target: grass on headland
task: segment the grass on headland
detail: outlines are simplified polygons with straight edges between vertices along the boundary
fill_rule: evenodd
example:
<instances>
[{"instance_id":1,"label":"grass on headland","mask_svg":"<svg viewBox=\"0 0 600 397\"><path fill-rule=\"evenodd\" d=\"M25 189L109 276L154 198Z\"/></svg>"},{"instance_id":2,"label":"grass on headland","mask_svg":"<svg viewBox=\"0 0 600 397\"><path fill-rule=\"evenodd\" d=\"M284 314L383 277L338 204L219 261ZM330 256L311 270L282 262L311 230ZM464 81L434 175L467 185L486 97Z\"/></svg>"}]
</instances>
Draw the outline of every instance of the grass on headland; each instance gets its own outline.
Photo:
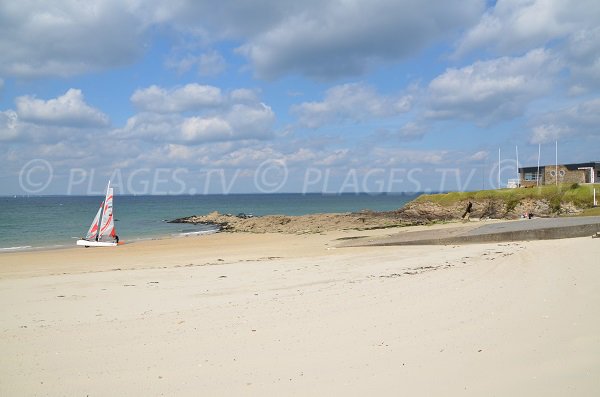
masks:
<instances>
[{"instance_id":1,"label":"grass on headland","mask_svg":"<svg viewBox=\"0 0 600 397\"><path fill-rule=\"evenodd\" d=\"M599 207L589 208L584 209L581 213L577 214L577 216L600 216L600 205ZM597 190L597 194L598 196L598 192Z\"/></svg>"},{"instance_id":2,"label":"grass on headland","mask_svg":"<svg viewBox=\"0 0 600 397\"><path fill-rule=\"evenodd\" d=\"M597 200L600 202L600 184L589 184L581 185L576 184L549 185L530 188L519 188L475 191L469 192L454 192L438 194L422 195L415 200L418 201L427 201L444 206L449 206L461 201L471 200L476 201L495 199L504 200L509 210L515 207L522 200L527 198L540 200L544 199L548 201L553 209L559 209L561 203L572 203L580 208L593 208L593 190L595 187Z\"/></svg>"}]
</instances>

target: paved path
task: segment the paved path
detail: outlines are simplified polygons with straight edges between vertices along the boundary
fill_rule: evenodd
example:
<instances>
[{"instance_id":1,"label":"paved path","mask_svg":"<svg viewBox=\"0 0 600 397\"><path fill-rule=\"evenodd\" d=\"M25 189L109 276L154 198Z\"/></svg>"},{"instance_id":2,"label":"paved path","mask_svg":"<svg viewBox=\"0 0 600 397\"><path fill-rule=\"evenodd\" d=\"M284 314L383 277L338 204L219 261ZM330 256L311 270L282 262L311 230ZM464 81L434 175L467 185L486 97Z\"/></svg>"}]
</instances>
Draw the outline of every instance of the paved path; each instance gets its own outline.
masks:
<instances>
[{"instance_id":1,"label":"paved path","mask_svg":"<svg viewBox=\"0 0 600 397\"><path fill-rule=\"evenodd\" d=\"M493 242L535 240L567 238L590 236L600 231L600 216L587 217L541 218L483 224L476 222L454 228L436 229L413 232L400 233L384 238L369 238L352 240L341 243L339 247L362 246L410 245L436 245Z\"/></svg>"}]
</instances>

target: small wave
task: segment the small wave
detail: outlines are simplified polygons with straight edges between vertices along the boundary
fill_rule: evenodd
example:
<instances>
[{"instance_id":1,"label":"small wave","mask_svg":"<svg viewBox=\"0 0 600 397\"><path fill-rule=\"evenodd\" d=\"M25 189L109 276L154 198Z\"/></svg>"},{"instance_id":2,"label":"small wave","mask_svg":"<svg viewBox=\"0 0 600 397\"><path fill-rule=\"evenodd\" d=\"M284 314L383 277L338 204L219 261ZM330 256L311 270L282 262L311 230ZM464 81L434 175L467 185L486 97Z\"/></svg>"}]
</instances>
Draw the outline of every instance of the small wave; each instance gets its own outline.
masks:
<instances>
[{"instance_id":1,"label":"small wave","mask_svg":"<svg viewBox=\"0 0 600 397\"><path fill-rule=\"evenodd\" d=\"M208 235L217 233L220 230L214 229L210 229L212 230L205 230L197 231L185 232L174 234L172 235L174 236L183 237L201 235Z\"/></svg>"},{"instance_id":2,"label":"small wave","mask_svg":"<svg viewBox=\"0 0 600 397\"><path fill-rule=\"evenodd\" d=\"M29 246L18 246L12 247L0 248L0 251L13 251L30 249L33 247L31 246L27 245Z\"/></svg>"},{"instance_id":3,"label":"small wave","mask_svg":"<svg viewBox=\"0 0 600 397\"><path fill-rule=\"evenodd\" d=\"M57 244L52 244L54 245L34 246L28 245L24 246L20 246L8 247L0 248L0 253L12 252L19 251L36 251L53 250L69 248L71 247L71 245Z\"/></svg>"}]
</instances>

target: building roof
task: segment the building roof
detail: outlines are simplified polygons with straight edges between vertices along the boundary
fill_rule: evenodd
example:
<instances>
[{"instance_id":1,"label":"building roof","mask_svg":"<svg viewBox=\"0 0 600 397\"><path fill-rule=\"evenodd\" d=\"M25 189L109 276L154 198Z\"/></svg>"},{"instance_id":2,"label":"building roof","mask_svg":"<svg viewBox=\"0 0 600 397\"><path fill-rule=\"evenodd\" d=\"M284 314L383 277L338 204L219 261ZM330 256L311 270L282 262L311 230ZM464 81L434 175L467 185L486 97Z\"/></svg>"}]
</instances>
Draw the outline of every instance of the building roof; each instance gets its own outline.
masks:
<instances>
[{"instance_id":1,"label":"building roof","mask_svg":"<svg viewBox=\"0 0 600 397\"><path fill-rule=\"evenodd\" d=\"M535 167L523 167L519 168L519 172L528 173L532 173L537 172L537 166L533 166ZM544 172L544 170L545 166L539 166L540 172Z\"/></svg>"},{"instance_id":2,"label":"building roof","mask_svg":"<svg viewBox=\"0 0 600 397\"><path fill-rule=\"evenodd\" d=\"M580 168L584 168L591 167L596 169L600 169L600 161L592 161L590 162L582 163L560 164L558 165L566 168L569 170L576 170ZM531 166L529 167L520 167L518 172L537 172L537 166ZM544 165L539 167L542 172L545 167L556 167L555 163L550 165Z\"/></svg>"}]
</instances>

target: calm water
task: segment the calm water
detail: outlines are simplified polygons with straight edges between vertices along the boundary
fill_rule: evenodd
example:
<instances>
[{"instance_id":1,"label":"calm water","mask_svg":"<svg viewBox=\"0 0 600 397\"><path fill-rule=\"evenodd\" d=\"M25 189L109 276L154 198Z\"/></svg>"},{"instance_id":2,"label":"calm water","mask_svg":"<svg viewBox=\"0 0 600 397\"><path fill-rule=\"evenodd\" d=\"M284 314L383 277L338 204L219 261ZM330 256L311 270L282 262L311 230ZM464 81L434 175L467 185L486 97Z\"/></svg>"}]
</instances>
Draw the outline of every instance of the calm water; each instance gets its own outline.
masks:
<instances>
[{"instance_id":1,"label":"calm water","mask_svg":"<svg viewBox=\"0 0 600 397\"><path fill-rule=\"evenodd\" d=\"M373 195L361 194L328 195L314 194L281 194L259 195L247 195L149 196L115 196L114 209L117 233L123 241L127 241L207 230L207 226L179 224L169 224L164 221L187 216L205 214L215 211L234 214L242 212L257 215L277 214L292 215L332 212L349 212L367 209L382 211L396 209L417 196L416 194ZM45 197L0 197L0 251L28 248L63 246L74 245L77 238L85 234L103 198L90 196L49 196Z\"/></svg>"}]
</instances>

